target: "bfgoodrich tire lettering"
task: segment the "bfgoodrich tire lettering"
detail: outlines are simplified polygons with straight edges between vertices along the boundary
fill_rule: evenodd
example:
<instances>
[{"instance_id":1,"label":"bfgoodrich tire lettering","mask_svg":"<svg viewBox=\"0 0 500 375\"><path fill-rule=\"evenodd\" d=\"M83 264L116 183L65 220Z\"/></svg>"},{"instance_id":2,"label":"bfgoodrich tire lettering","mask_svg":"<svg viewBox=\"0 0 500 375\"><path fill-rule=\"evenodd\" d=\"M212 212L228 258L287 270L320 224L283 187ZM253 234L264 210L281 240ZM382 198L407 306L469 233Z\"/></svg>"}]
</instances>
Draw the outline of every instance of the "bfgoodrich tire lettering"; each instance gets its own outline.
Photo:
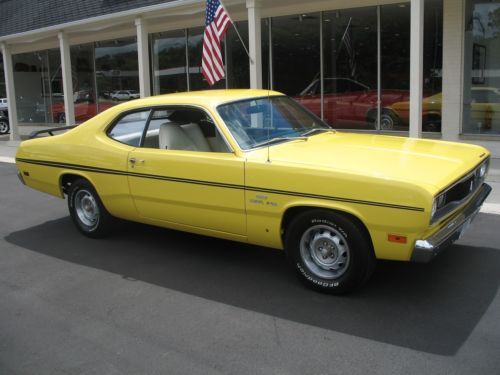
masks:
<instances>
[{"instance_id":1,"label":"bfgoodrich tire lettering","mask_svg":"<svg viewBox=\"0 0 500 375\"><path fill-rule=\"evenodd\" d=\"M107 211L100 199L96 191L88 181L83 179L77 179L71 186L68 196L68 206L71 218L79 231L85 235L92 238L101 238L109 234L112 228L113 218Z\"/></svg>"},{"instance_id":2,"label":"bfgoodrich tire lettering","mask_svg":"<svg viewBox=\"0 0 500 375\"><path fill-rule=\"evenodd\" d=\"M370 239L358 223L348 216L337 212L317 209L305 212L294 218L286 230L285 235L285 245L288 258L301 280L314 289L335 294L341 294L349 292L361 286L372 274L375 264L375 259Z\"/></svg>"}]
</instances>

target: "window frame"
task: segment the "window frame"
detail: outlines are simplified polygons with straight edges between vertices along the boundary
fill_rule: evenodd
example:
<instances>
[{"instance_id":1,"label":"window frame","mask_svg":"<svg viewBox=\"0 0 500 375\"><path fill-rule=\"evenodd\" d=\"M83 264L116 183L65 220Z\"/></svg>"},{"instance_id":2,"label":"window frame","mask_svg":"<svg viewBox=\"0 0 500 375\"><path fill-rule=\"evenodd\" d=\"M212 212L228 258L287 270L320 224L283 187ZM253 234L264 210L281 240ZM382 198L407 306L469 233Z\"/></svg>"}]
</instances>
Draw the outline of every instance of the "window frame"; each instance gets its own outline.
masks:
<instances>
[{"instance_id":1,"label":"window frame","mask_svg":"<svg viewBox=\"0 0 500 375\"><path fill-rule=\"evenodd\" d=\"M215 129L219 134L227 147L228 151L223 153L230 153L235 154L234 148L228 140L225 134L221 131L220 127L214 119L214 118L204 107L195 105L175 104L164 104L160 105L141 107L130 109L120 113L104 130L104 132L108 138L121 144L136 148L167 151L180 151L178 150L165 150L153 148L148 148L144 147L145 136L150 125L154 112L160 110L168 110L173 108L180 109L193 109L201 111L211 120L215 127ZM149 114L147 118L146 123L142 132L139 144L137 147L120 141L111 137L109 133L120 120L131 114L141 112L145 112L149 110ZM187 151L199 153L201 151L196 151L184 150ZM211 152L217 154L221 152Z\"/></svg>"}]
</instances>

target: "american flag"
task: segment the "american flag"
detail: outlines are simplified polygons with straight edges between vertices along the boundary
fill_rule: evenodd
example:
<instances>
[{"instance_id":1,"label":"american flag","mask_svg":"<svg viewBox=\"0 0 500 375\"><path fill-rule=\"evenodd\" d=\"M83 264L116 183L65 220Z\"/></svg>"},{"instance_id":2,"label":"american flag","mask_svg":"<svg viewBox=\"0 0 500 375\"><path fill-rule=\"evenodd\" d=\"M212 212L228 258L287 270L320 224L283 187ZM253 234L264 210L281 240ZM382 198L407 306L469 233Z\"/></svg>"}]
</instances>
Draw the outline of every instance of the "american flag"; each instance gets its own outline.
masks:
<instances>
[{"instance_id":1,"label":"american flag","mask_svg":"<svg viewBox=\"0 0 500 375\"><path fill-rule=\"evenodd\" d=\"M230 26L231 20L229 16L219 0L207 0L206 15L206 19L203 44L202 67L202 74L211 86L225 76L220 43L226 31Z\"/></svg>"},{"instance_id":2,"label":"american flag","mask_svg":"<svg viewBox=\"0 0 500 375\"><path fill-rule=\"evenodd\" d=\"M355 77L356 69L356 62L355 58L356 56L352 43L351 38L352 26L351 24L352 20L352 16L349 20L349 21L341 41L341 47L343 42L345 44L347 53L349 57L349 63L351 72L351 76L354 78Z\"/></svg>"}]
</instances>

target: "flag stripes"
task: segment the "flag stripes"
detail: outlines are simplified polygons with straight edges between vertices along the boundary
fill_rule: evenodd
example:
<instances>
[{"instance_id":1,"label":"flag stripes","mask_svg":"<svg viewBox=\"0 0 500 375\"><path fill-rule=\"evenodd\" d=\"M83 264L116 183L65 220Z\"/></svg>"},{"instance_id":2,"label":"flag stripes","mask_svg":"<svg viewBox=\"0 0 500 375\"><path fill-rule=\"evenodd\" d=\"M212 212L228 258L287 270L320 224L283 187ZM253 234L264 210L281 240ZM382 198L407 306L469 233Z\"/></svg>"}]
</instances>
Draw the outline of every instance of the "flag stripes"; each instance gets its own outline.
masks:
<instances>
[{"instance_id":1,"label":"flag stripes","mask_svg":"<svg viewBox=\"0 0 500 375\"><path fill-rule=\"evenodd\" d=\"M221 79L225 77L224 65L221 48L221 40L223 39L224 35L231 23L231 19L222 5L219 0L207 0L206 19L203 42L202 65L202 74L211 86Z\"/></svg>"}]
</instances>

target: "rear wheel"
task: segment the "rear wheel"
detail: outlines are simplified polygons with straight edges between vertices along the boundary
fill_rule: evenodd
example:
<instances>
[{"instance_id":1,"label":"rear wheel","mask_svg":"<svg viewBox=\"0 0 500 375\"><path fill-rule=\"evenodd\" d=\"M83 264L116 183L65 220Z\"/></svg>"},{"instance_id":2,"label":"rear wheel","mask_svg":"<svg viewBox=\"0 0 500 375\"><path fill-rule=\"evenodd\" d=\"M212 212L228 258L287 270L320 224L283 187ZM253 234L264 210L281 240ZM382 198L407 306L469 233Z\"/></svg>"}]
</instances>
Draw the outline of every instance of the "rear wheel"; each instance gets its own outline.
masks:
<instances>
[{"instance_id":1,"label":"rear wheel","mask_svg":"<svg viewBox=\"0 0 500 375\"><path fill-rule=\"evenodd\" d=\"M108 212L102 203L97 193L92 185L86 179L78 179L71 185L68 196L68 206L71 217L78 230L85 235L92 238L101 238L109 234L112 228L113 218Z\"/></svg>"},{"instance_id":2,"label":"rear wheel","mask_svg":"<svg viewBox=\"0 0 500 375\"><path fill-rule=\"evenodd\" d=\"M301 280L314 289L334 294L341 294L350 292L363 284L371 275L374 269L375 263L371 242L363 229L353 220L347 216L336 212L324 210L311 210L298 215L290 224L285 233L285 243L287 255Z\"/></svg>"}]
</instances>

